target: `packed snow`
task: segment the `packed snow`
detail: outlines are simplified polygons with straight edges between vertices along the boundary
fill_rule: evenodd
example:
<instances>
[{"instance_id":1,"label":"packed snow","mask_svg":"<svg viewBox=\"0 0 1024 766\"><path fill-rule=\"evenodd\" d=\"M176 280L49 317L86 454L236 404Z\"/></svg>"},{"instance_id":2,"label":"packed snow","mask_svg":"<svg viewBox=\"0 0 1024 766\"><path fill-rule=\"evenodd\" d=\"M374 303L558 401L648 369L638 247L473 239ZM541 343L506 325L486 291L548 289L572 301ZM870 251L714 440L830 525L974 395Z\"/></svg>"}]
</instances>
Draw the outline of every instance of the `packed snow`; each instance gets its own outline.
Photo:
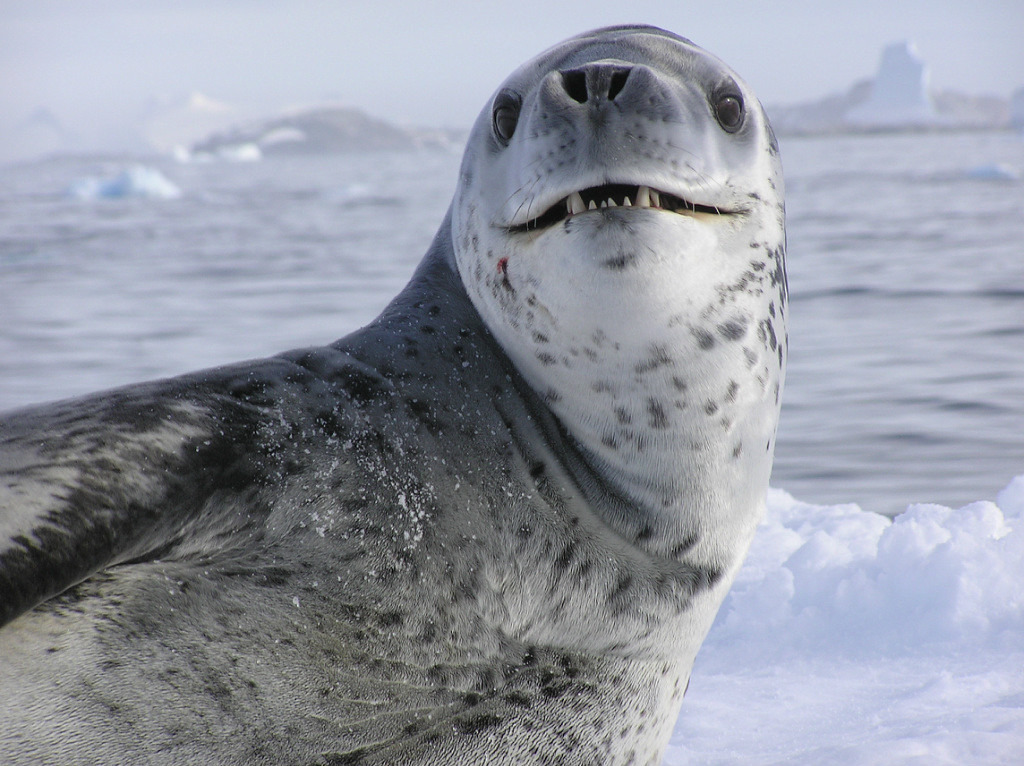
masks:
<instances>
[{"instance_id":1,"label":"packed snow","mask_svg":"<svg viewBox=\"0 0 1024 766\"><path fill-rule=\"evenodd\" d=\"M745 563L698 658L665 764L1024 764L1024 476L1018 476L993 501L976 502L956 510L936 505L913 505L894 519L867 512L855 505L819 506L802 503L781 490L769 490L767 514Z\"/></svg>"}]
</instances>

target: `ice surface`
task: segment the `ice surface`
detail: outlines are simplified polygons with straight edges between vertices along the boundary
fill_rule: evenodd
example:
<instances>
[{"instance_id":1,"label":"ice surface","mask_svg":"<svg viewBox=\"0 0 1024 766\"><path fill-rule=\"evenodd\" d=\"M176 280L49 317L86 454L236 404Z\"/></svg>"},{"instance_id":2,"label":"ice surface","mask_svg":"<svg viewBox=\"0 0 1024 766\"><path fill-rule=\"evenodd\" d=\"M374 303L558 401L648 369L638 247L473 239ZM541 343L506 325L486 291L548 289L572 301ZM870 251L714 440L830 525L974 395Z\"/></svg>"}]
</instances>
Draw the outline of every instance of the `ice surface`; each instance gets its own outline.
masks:
<instances>
[{"instance_id":1,"label":"ice surface","mask_svg":"<svg viewBox=\"0 0 1024 766\"><path fill-rule=\"evenodd\" d=\"M769 491L767 514L744 566L700 654L665 764L1024 764L1024 476L1018 476L991 502L976 502L956 510L936 505L914 505L892 520L851 505L819 506L802 503L781 490Z\"/></svg>"},{"instance_id":2,"label":"ice surface","mask_svg":"<svg viewBox=\"0 0 1024 766\"><path fill-rule=\"evenodd\" d=\"M68 187L68 196L76 199L89 201L104 199L138 198L153 199L175 199L181 196L181 190L157 169L141 165L134 165L111 178L89 177L77 180Z\"/></svg>"}]
</instances>

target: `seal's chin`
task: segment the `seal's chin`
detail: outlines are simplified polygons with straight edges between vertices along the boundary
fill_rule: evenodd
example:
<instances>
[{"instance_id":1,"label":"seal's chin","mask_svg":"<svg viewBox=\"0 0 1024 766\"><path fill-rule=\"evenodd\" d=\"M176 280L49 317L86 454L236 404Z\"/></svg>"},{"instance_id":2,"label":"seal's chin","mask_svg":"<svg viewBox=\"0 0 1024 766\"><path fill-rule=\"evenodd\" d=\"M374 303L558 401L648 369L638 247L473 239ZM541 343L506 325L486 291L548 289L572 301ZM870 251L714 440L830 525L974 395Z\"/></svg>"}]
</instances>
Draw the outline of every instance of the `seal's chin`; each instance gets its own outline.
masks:
<instances>
[{"instance_id":1,"label":"seal's chin","mask_svg":"<svg viewBox=\"0 0 1024 766\"><path fill-rule=\"evenodd\" d=\"M701 214L719 216L731 215L735 212L710 205L696 203L673 194L644 185L606 184L575 191L556 202L539 215L521 223L508 226L509 233L523 233L548 228L574 216L604 209L618 207L640 209L649 209L687 215Z\"/></svg>"}]
</instances>

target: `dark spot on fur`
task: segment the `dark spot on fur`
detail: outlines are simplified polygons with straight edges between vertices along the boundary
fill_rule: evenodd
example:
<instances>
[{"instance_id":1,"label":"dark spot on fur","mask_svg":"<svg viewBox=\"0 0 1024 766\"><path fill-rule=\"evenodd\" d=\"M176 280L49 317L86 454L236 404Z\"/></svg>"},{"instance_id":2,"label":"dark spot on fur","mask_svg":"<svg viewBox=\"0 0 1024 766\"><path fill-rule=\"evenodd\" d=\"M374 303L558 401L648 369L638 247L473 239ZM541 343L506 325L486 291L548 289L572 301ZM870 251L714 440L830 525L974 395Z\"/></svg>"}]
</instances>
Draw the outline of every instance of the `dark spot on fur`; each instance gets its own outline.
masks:
<instances>
[{"instance_id":1,"label":"dark spot on fur","mask_svg":"<svg viewBox=\"0 0 1024 766\"><path fill-rule=\"evenodd\" d=\"M731 341L735 341L740 339L745 335L747 327L744 322L731 320L718 325L717 329L718 333L725 339Z\"/></svg>"},{"instance_id":2,"label":"dark spot on fur","mask_svg":"<svg viewBox=\"0 0 1024 766\"><path fill-rule=\"evenodd\" d=\"M576 549L576 542L569 542L555 560L554 565L557 572L562 573L570 564L574 556Z\"/></svg>"},{"instance_id":3,"label":"dark spot on fur","mask_svg":"<svg viewBox=\"0 0 1024 766\"><path fill-rule=\"evenodd\" d=\"M484 713L478 715L459 718L454 719L454 725L457 731L461 734L475 734L483 730L497 725L503 722L503 718L497 715L489 713Z\"/></svg>"},{"instance_id":4,"label":"dark spot on fur","mask_svg":"<svg viewBox=\"0 0 1024 766\"><path fill-rule=\"evenodd\" d=\"M390 391L387 381L379 375L350 366L345 366L340 373L340 379L345 389L354 401L365 404L380 398Z\"/></svg>"},{"instance_id":5,"label":"dark spot on fur","mask_svg":"<svg viewBox=\"0 0 1024 766\"><path fill-rule=\"evenodd\" d=\"M651 356L647 359L635 365L634 370L637 374L642 374L656 369L662 366L670 365L672 361L665 346L656 345L651 348Z\"/></svg>"},{"instance_id":6,"label":"dark spot on fur","mask_svg":"<svg viewBox=\"0 0 1024 766\"><path fill-rule=\"evenodd\" d=\"M701 350L709 350L715 346L715 340L712 335L702 328L693 328L692 333L696 339Z\"/></svg>"},{"instance_id":7,"label":"dark spot on fur","mask_svg":"<svg viewBox=\"0 0 1024 766\"><path fill-rule=\"evenodd\" d=\"M394 611L391 611L380 614L377 620L378 624L383 627L392 627L400 625L404 623L404 617L400 612Z\"/></svg>"},{"instance_id":8,"label":"dark spot on fur","mask_svg":"<svg viewBox=\"0 0 1024 766\"><path fill-rule=\"evenodd\" d=\"M554 679L550 679L541 687L541 693L546 697L550 699L557 699L566 693L572 685L568 682L564 681L557 683L552 682Z\"/></svg>"},{"instance_id":9,"label":"dark spot on fur","mask_svg":"<svg viewBox=\"0 0 1024 766\"><path fill-rule=\"evenodd\" d=\"M572 679L576 678L579 674L579 670L575 666L574 660L572 656L568 654L564 654L559 657L559 663L566 677Z\"/></svg>"},{"instance_id":10,"label":"dark spot on fur","mask_svg":"<svg viewBox=\"0 0 1024 766\"><path fill-rule=\"evenodd\" d=\"M609 270L618 271L622 271L634 263L636 259L636 253L631 253L619 252L613 257L605 260L602 265Z\"/></svg>"},{"instance_id":11,"label":"dark spot on fur","mask_svg":"<svg viewBox=\"0 0 1024 766\"><path fill-rule=\"evenodd\" d=\"M765 319L761 321L759 329L759 339L768 345L773 352L777 349L777 338L774 329L773 322L769 319Z\"/></svg>"},{"instance_id":12,"label":"dark spot on fur","mask_svg":"<svg viewBox=\"0 0 1024 766\"><path fill-rule=\"evenodd\" d=\"M414 721L403 727L403 733L407 736L413 736L423 729L426 724L425 722L418 721Z\"/></svg>"},{"instance_id":13,"label":"dark spot on fur","mask_svg":"<svg viewBox=\"0 0 1024 766\"><path fill-rule=\"evenodd\" d=\"M699 539L696 535L690 535L684 539L674 547L671 553L672 557L678 557L692 549L697 543Z\"/></svg>"},{"instance_id":14,"label":"dark spot on fur","mask_svg":"<svg viewBox=\"0 0 1024 766\"><path fill-rule=\"evenodd\" d=\"M664 407L660 402L650 397L647 401L647 410L649 417L649 424L652 428L659 429L667 428L668 424L668 419Z\"/></svg>"},{"instance_id":15,"label":"dark spot on fur","mask_svg":"<svg viewBox=\"0 0 1024 766\"><path fill-rule=\"evenodd\" d=\"M622 574L619 578L614 588L609 592L608 601L613 600L622 596L630 589L633 581L632 576L628 574Z\"/></svg>"},{"instance_id":16,"label":"dark spot on fur","mask_svg":"<svg viewBox=\"0 0 1024 766\"><path fill-rule=\"evenodd\" d=\"M521 692L511 692L503 695L502 699L510 704L520 707L528 708L532 706L530 698L525 694Z\"/></svg>"},{"instance_id":17,"label":"dark spot on fur","mask_svg":"<svg viewBox=\"0 0 1024 766\"><path fill-rule=\"evenodd\" d=\"M445 423L437 417L432 407L429 403L414 399L405 402L407 408L411 415L425 426L432 433L436 435L443 427Z\"/></svg>"}]
</instances>

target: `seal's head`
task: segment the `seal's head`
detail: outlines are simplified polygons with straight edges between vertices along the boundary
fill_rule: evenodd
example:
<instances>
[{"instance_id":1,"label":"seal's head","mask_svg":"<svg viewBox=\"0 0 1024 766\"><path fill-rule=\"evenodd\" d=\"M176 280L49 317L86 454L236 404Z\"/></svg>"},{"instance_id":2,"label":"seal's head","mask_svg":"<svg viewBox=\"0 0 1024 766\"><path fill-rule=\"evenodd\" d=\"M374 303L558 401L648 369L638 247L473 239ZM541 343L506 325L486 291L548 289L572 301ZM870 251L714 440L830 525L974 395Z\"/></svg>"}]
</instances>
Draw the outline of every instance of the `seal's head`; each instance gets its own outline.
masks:
<instances>
[{"instance_id":1,"label":"seal's head","mask_svg":"<svg viewBox=\"0 0 1024 766\"><path fill-rule=\"evenodd\" d=\"M585 34L553 47L510 75L473 126L453 206L453 243L458 270L476 309L518 368L613 485L646 511L644 523L667 534L650 536L654 548L713 516L719 529L737 532L730 519L751 532L770 469L784 359L785 249L783 186L777 146L762 108L748 86L725 64L685 39L652 27L614 27Z\"/></svg>"}]
</instances>

